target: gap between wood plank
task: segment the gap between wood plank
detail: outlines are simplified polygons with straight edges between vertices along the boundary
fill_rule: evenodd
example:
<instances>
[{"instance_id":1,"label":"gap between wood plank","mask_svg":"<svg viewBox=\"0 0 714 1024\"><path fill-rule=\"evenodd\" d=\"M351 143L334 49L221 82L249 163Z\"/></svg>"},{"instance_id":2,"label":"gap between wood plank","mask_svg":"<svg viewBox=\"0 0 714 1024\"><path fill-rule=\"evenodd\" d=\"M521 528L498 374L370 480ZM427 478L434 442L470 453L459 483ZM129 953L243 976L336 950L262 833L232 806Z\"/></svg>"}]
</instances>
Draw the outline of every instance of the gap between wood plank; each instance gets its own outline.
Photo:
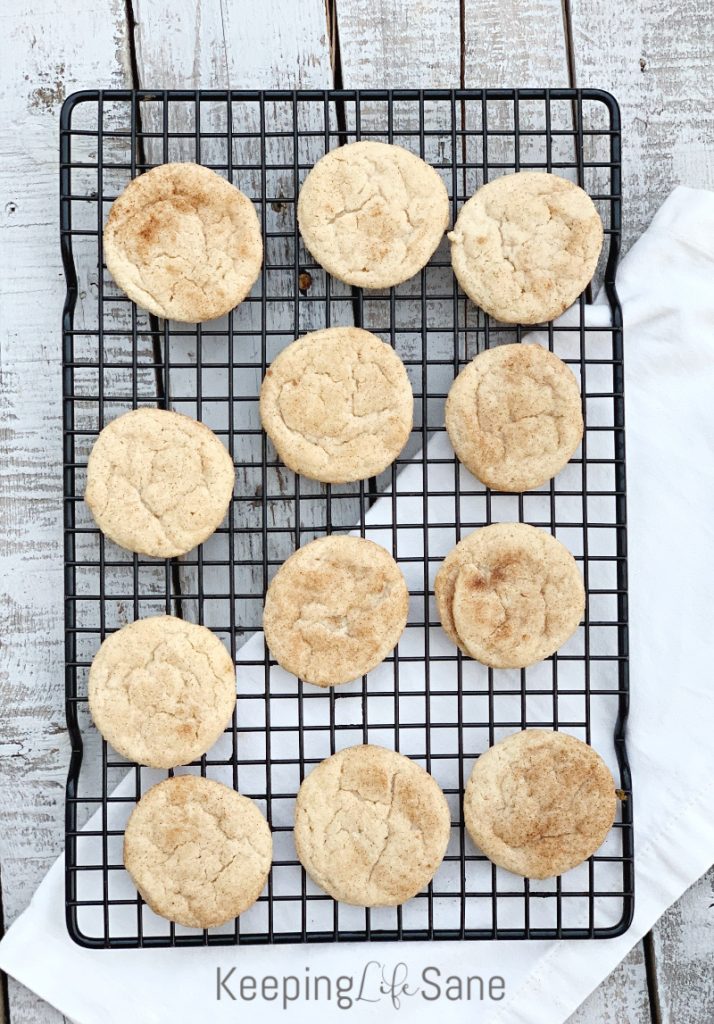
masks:
<instances>
[{"instance_id":1,"label":"gap between wood plank","mask_svg":"<svg viewBox=\"0 0 714 1024\"><path fill-rule=\"evenodd\" d=\"M327 31L329 44L330 60L334 88L339 89L343 88L342 80L341 57L339 43L339 33L337 19L337 9L336 0L325 0L326 18Z\"/></svg>"},{"instance_id":2,"label":"gap between wood plank","mask_svg":"<svg viewBox=\"0 0 714 1024\"><path fill-rule=\"evenodd\" d=\"M643 938L643 944L646 976L650 1013L652 1024L662 1024L662 1015L658 987L656 961L653 934L650 930Z\"/></svg>"},{"instance_id":3,"label":"gap between wood plank","mask_svg":"<svg viewBox=\"0 0 714 1024\"><path fill-rule=\"evenodd\" d=\"M159 407L169 408L170 396L166 394L163 375L160 368L162 363L161 330L158 318L153 314L149 313L148 317L151 335L153 359L155 366L156 393ZM136 20L133 8L132 0L125 0L125 13L127 25L127 37L131 83L131 89L141 89L136 43ZM173 609L176 617L183 618L183 606L181 584L180 563L174 558L171 562L171 577L173 593ZM136 102L137 159L141 165L146 165L146 152L143 139L143 127L140 103ZM100 132L103 125L99 125ZM101 266L98 273L102 273Z\"/></svg>"},{"instance_id":4,"label":"gap between wood plank","mask_svg":"<svg viewBox=\"0 0 714 1024\"><path fill-rule=\"evenodd\" d=\"M131 0L125 0L125 13L127 25L127 37L129 56L129 65L131 80L131 86L134 90L140 88L140 81L135 39L136 21ZM140 147L143 148L143 142L140 142Z\"/></svg>"},{"instance_id":5,"label":"gap between wood plank","mask_svg":"<svg viewBox=\"0 0 714 1024\"><path fill-rule=\"evenodd\" d=\"M569 88L576 88L576 71L571 12L570 5L570 0L561 0L562 8L562 17L565 45L568 80Z\"/></svg>"},{"instance_id":6,"label":"gap between wood plank","mask_svg":"<svg viewBox=\"0 0 714 1024\"><path fill-rule=\"evenodd\" d=\"M460 0L459 7L459 45L460 49L459 72L460 76L459 83L461 89L465 89L466 73L466 15L465 6L466 0ZM461 108L462 118L462 127L464 123L464 104L462 100ZM462 136L462 146L465 147L465 136Z\"/></svg>"},{"instance_id":7,"label":"gap between wood plank","mask_svg":"<svg viewBox=\"0 0 714 1024\"><path fill-rule=\"evenodd\" d=\"M562 22L568 83L569 88L576 88L576 70L570 0L561 0ZM593 284L591 280L585 289L586 301L589 304L593 302ZM576 124L578 116L578 103L574 99L571 104L573 128Z\"/></svg>"}]
</instances>

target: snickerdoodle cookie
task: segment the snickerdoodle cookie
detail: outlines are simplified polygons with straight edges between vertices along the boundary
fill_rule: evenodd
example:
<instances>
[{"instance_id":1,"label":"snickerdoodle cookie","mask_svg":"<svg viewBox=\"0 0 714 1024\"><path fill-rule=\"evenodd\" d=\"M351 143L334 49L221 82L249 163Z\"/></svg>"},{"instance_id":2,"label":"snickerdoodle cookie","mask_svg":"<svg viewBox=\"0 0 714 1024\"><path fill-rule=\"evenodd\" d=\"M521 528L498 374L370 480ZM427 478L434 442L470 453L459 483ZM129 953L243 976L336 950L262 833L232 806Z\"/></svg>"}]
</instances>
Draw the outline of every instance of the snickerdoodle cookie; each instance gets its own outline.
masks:
<instances>
[{"instance_id":1,"label":"snickerdoodle cookie","mask_svg":"<svg viewBox=\"0 0 714 1024\"><path fill-rule=\"evenodd\" d=\"M583 427L580 392L574 373L556 356L538 344L507 344L481 352L457 375L447 398L445 420L448 433L459 460L483 483L495 490L519 492L535 488L555 476L568 462L582 439Z\"/></svg>"},{"instance_id":2,"label":"snickerdoodle cookie","mask_svg":"<svg viewBox=\"0 0 714 1024\"><path fill-rule=\"evenodd\" d=\"M318 764L303 781L297 797L294 835L298 856L310 877L334 899L358 906L396 906L413 897L430 882L443 859L449 839L451 823L448 804L436 780L419 765L403 755L378 746L364 745L345 749Z\"/></svg>"},{"instance_id":3,"label":"snickerdoodle cookie","mask_svg":"<svg viewBox=\"0 0 714 1024\"><path fill-rule=\"evenodd\" d=\"M131 551L162 558L174 557L190 551L209 537L219 526L227 511L233 492L235 473L231 457L216 435L206 426L188 416L154 408L141 408L122 415L104 427L97 438L88 460L85 499L99 528L114 542Z\"/></svg>"},{"instance_id":4,"label":"snickerdoodle cookie","mask_svg":"<svg viewBox=\"0 0 714 1024\"><path fill-rule=\"evenodd\" d=\"M218 638L207 628L170 616L155 616L133 622L106 637L92 663L88 683L89 708L97 728L116 751L128 759L151 767L170 768L191 762L205 752L215 743L229 723L236 701L235 669L231 656Z\"/></svg>"},{"instance_id":5,"label":"snickerdoodle cookie","mask_svg":"<svg viewBox=\"0 0 714 1024\"><path fill-rule=\"evenodd\" d=\"M581 574L571 553L555 538L539 529L521 523L502 523L478 529L466 537L449 553L436 575L435 592L440 619L447 634L466 653L482 663L497 668L518 668L528 666L553 654L577 629L585 608L585 592Z\"/></svg>"},{"instance_id":6,"label":"snickerdoodle cookie","mask_svg":"<svg viewBox=\"0 0 714 1024\"><path fill-rule=\"evenodd\" d=\"M237 305L248 295L260 271L264 251L258 217L249 197L213 171L194 163L169 163L154 168L134 179L113 203L104 232L104 255L107 267L119 287L141 307L158 316L183 322L200 322L218 318Z\"/></svg>"},{"instance_id":7,"label":"snickerdoodle cookie","mask_svg":"<svg viewBox=\"0 0 714 1024\"><path fill-rule=\"evenodd\" d=\"M299 226L307 249L328 272L346 283L372 289L386 288L405 281L418 272L428 261L438 246L449 222L449 201L446 189L438 173L420 158L402 147L373 141L362 141L343 146L328 153L316 163L308 175L299 194L298 207Z\"/></svg>"},{"instance_id":8,"label":"snickerdoodle cookie","mask_svg":"<svg viewBox=\"0 0 714 1024\"><path fill-rule=\"evenodd\" d=\"M393 462L406 443L413 424L413 394L404 365L393 349L370 332L354 327L336 327L307 334L283 350L268 369L260 392L260 413L263 426L282 459L293 471L322 482L340 483L361 480L377 475Z\"/></svg>"},{"instance_id":9,"label":"snickerdoodle cookie","mask_svg":"<svg viewBox=\"0 0 714 1024\"><path fill-rule=\"evenodd\" d=\"M490 315L503 322L530 324L553 320L575 301L593 277L603 242L603 224L592 200L580 187L557 175L541 172L519 172L499 177L482 186L464 205L450 235L453 270L462 288L473 301Z\"/></svg>"},{"instance_id":10,"label":"snickerdoodle cookie","mask_svg":"<svg viewBox=\"0 0 714 1024\"><path fill-rule=\"evenodd\" d=\"M272 856L272 838L267 822L254 802L218 782L192 775L184 775L168 779L154 786L145 793L129 817L124 840L124 863L141 895L155 913L186 927L210 928L232 920L256 902L268 878Z\"/></svg>"},{"instance_id":11,"label":"snickerdoodle cookie","mask_svg":"<svg viewBox=\"0 0 714 1024\"><path fill-rule=\"evenodd\" d=\"M380 664L398 642L407 622L409 597L406 582L394 559L384 548L364 538L332 535L315 540L293 553L279 569L267 592L263 620L265 639L272 654L281 666L307 682L322 686L341 684L362 676Z\"/></svg>"},{"instance_id":12,"label":"snickerdoodle cookie","mask_svg":"<svg viewBox=\"0 0 714 1024\"><path fill-rule=\"evenodd\" d=\"M477 846L497 865L525 877L541 879L559 875L583 862L601 846L614 822L617 804L615 784L609 769L598 753L582 741L564 733L531 729L515 734L496 744L478 758L464 793L464 815L466 827Z\"/></svg>"}]
</instances>

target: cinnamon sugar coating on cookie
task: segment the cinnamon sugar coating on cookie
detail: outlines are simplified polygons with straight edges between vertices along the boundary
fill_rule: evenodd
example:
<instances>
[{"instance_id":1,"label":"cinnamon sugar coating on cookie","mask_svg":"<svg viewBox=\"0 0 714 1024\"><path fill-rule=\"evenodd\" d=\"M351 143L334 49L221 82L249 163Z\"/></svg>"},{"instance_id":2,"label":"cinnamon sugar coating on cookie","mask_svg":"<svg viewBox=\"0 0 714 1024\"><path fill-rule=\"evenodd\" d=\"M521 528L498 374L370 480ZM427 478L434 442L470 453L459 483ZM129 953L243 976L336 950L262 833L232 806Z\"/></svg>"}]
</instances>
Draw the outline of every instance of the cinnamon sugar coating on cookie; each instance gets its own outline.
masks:
<instances>
[{"instance_id":1,"label":"cinnamon sugar coating on cookie","mask_svg":"<svg viewBox=\"0 0 714 1024\"><path fill-rule=\"evenodd\" d=\"M191 163L170 163L153 168L133 180L113 203L104 232L104 255L108 270L118 284L135 303L157 316L184 322L202 322L220 317L240 303L250 291L261 269L263 249L259 220L250 199L222 177L207 168Z\"/></svg>"},{"instance_id":2,"label":"cinnamon sugar coating on cookie","mask_svg":"<svg viewBox=\"0 0 714 1024\"><path fill-rule=\"evenodd\" d=\"M409 596L405 580L395 561L384 548L364 538L332 535L314 541L297 550L280 568L267 591L263 621L266 642L272 654L281 666L307 682L322 686L341 684L364 675L380 664L396 645L407 623Z\"/></svg>"},{"instance_id":3,"label":"cinnamon sugar coating on cookie","mask_svg":"<svg viewBox=\"0 0 714 1024\"><path fill-rule=\"evenodd\" d=\"M450 552L438 572L435 583L436 601L442 625L449 636L463 651L480 662L495 668L524 668L553 654L576 630L585 609L585 590L580 572L571 553L551 535L526 524L506 523L487 526L468 535Z\"/></svg>"},{"instance_id":4,"label":"cinnamon sugar coating on cookie","mask_svg":"<svg viewBox=\"0 0 714 1024\"><path fill-rule=\"evenodd\" d=\"M215 927L235 918L255 903L264 888L270 870L272 855L272 838L267 822L254 802L218 782L194 775L182 775L162 781L147 791L133 810L126 828L124 842L124 863L138 890L155 913L184 926L199 928Z\"/></svg>"},{"instance_id":5,"label":"cinnamon sugar coating on cookie","mask_svg":"<svg viewBox=\"0 0 714 1024\"><path fill-rule=\"evenodd\" d=\"M519 172L501 176L482 186L464 205L450 234L452 262L459 283L468 296L487 313L502 322L529 324L553 320L571 306L592 279L603 244L603 225L595 206L586 192L566 179L545 172Z\"/></svg>"},{"instance_id":6,"label":"cinnamon sugar coating on cookie","mask_svg":"<svg viewBox=\"0 0 714 1024\"><path fill-rule=\"evenodd\" d=\"M449 839L451 821L447 800L434 778L410 758L378 746L362 745L343 750L316 766L301 785L296 804L295 839L299 859L312 879L335 899L358 906L396 906L413 897L429 883L443 859Z\"/></svg>"},{"instance_id":7,"label":"cinnamon sugar coating on cookie","mask_svg":"<svg viewBox=\"0 0 714 1024\"><path fill-rule=\"evenodd\" d=\"M167 769L191 762L207 751L219 738L230 721L236 702L235 668L231 656L219 639L209 629L172 616L151 616L125 626L105 639L91 665L88 682L89 707L95 724L106 740L123 756L142 765Z\"/></svg>"},{"instance_id":8,"label":"cinnamon sugar coating on cookie","mask_svg":"<svg viewBox=\"0 0 714 1024\"><path fill-rule=\"evenodd\" d=\"M538 487L562 470L574 453L584 434L580 391L574 374L559 358L538 344L504 344L481 352L456 377L447 397L445 416L446 427L457 457L478 479L494 490L520 492Z\"/></svg>"},{"instance_id":9,"label":"cinnamon sugar coating on cookie","mask_svg":"<svg viewBox=\"0 0 714 1024\"><path fill-rule=\"evenodd\" d=\"M98 526L107 537L128 550L162 558L176 557L191 550L208 538L218 528L226 513L233 493L235 472L231 456L214 433L205 425L182 414L148 407L129 412L112 421L99 434L88 459L85 499Z\"/></svg>"},{"instance_id":10,"label":"cinnamon sugar coating on cookie","mask_svg":"<svg viewBox=\"0 0 714 1024\"><path fill-rule=\"evenodd\" d=\"M366 479L379 474L391 464L406 444L413 424L413 394L404 365L391 347L369 332L353 327L338 327L309 333L284 349L268 369L261 388L260 401L261 421L283 461L294 471L310 478L329 483L341 483Z\"/></svg>"},{"instance_id":11,"label":"cinnamon sugar coating on cookie","mask_svg":"<svg viewBox=\"0 0 714 1024\"><path fill-rule=\"evenodd\" d=\"M583 862L601 846L614 822L617 800L614 780L605 762L590 746L567 734L529 728L496 744L478 758L466 788L464 798L464 815L466 827L477 846L497 865L526 877L541 879L559 875Z\"/></svg>"},{"instance_id":12,"label":"cinnamon sugar coating on cookie","mask_svg":"<svg viewBox=\"0 0 714 1024\"><path fill-rule=\"evenodd\" d=\"M346 283L374 289L390 287L409 279L426 264L438 246L449 221L449 201L446 189L437 172L413 153L399 146L370 141L362 141L343 146L328 153L314 165L299 194L298 215L300 230L308 250L328 272Z\"/></svg>"}]
</instances>

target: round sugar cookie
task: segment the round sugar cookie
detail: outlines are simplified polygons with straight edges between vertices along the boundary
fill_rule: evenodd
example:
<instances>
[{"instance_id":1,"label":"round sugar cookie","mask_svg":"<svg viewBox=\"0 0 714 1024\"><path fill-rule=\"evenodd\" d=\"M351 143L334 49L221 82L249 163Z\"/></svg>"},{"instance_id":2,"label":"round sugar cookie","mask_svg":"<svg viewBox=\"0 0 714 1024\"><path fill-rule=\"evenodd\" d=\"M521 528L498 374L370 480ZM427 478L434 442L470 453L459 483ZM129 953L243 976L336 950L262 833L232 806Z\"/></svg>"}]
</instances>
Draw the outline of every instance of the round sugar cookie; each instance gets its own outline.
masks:
<instances>
[{"instance_id":1,"label":"round sugar cookie","mask_svg":"<svg viewBox=\"0 0 714 1024\"><path fill-rule=\"evenodd\" d=\"M427 886L444 858L450 834L451 820L447 800L434 778L415 762L401 754L378 746L364 745L347 748L319 763L304 780L297 795L295 818L295 842L299 859L310 877L333 898L357 906L394 906L404 903Z\"/></svg>"},{"instance_id":2,"label":"round sugar cookie","mask_svg":"<svg viewBox=\"0 0 714 1024\"><path fill-rule=\"evenodd\" d=\"M155 913L180 925L198 928L215 927L234 919L255 903L264 888L270 870L272 855L272 838L268 824L254 802L222 784L199 776L183 775L164 780L147 791L133 810L126 827L124 841L124 864L141 895Z\"/></svg>"},{"instance_id":3,"label":"round sugar cookie","mask_svg":"<svg viewBox=\"0 0 714 1024\"><path fill-rule=\"evenodd\" d=\"M495 491L520 492L539 487L562 470L576 450L583 436L583 420L579 387L573 372L554 354L538 344L506 344L480 352L456 377L447 396L445 416L446 427L457 458L480 480Z\"/></svg>"},{"instance_id":4,"label":"round sugar cookie","mask_svg":"<svg viewBox=\"0 0 714 1024\"><path fill-rule=\"evenodd\" d=\"M309 333L284 349L268 369L260 392L260 412L262 424L284 463L296 473L325 483L341 483L362 480L379 474L395 460L407 442L413 423L413 393L404 365L393 349L370 332L354 327L337 327Z\"/></svg>"},{"instance_id":5,"label":"round sugar cookie","mask_svg":"<svg viewBox=\"0 0 714 1024\"><path fill-rule=\"evenodd\" d=\"M230 722L236 700L235 668L231 656L219 639L208 628L171 616L156 616L138 620L109 635L102 644L91 665L88 682L89 708L97 728L114 749L130 760L146 766L169 769L193 761L207 751L219 738Z\"/></svg>"},{"instance_id":6,"label":"round sugar cookie","mask_svg":"<svg viewBox=\"0 0 714 1024\"><path fill-rule=\"evenodd\" d=\"M438 571L435 582L435 595L441 622L447 634L467 655L494 668L525 668L550 656L575 632L582 618L585 606L585 592L582 577L574 558L564 545L542 530L520 523L502 523L481 528L468 535L451 551Z\"/></svg>"},{"instance_id":7,"label":"round sugar cookie","mask_svg":"<svg viewBox=\"0 0 714 1024\"><path fill-rule=\"evenodd\" d=\"M142 308L157 316L183 322L201 322L218 318L239 304L249 293L261 270L263 247L259 221L251 200L224 178L209 169L193 163L168 163L154 168L133 179L113 204L104 230L103 247L106 266L119 287Z\"/></svg>"},{"instance_id":8,"label":"round sugar cookie","mask_svg":"<svg viewBox=\"0 0 714 1024\"><path fill-rule=\"evenodd\" d=\"M426 264L438 246L449 222L449 201L446 189L438 173L420 158L402 147L373 141L359 141L330 151L315 164L303 184L298 201L299 228L306 246L317 262L331 274L346 283L370 289L387 288L410 279Z\"/></svg>"},{"instance_id":9,"label":"round sugar cookie","mask_svg":"<svg viewBox=\"0 0 714 1024\"><path fill-rule=\"evenodd\" d=\"M205 425L184 415L154 408L141 408L122 415L105 426L96 439L88 460L85 499L98 526L108 538L127 550L161 558L171 558L188 552L204 541L217 529L227 512L233 493L235 473L231 456L216 435Z\"/></svg>"},{"instance_id":10,"label":"round sugar cookie","mask_svg":"<svg viewBox=\"0 0 714 1024\"><path fill-rule=\"evenodd\" d=\"M266 597L263 620L265 639L272 655L282 667L307 682L321 686L337 685L360 677L379 665L396 645L407 623L409 596L405 580L395 561L385 549L369 540L353 536L331 535L314 541L294 552L280 568L270 585Z\"/></svg>"},{"instance_id":11,"label":"round sugar cookie","mask_svg":"<svg viewBox=\"0 0 714 1024\"><path fill-rule=\"evenodd\" d=\"M601 846L614 822L617 805L615 784L609 769L598 753L585 743L565 733L528 729L498 742L479 757L465 789L464 800L465 825L474 842L492 862L512 872L530 878L543 879L559 875L583 862Z\"/></svg>"},{"instance_id":12,"label":"round sugar cookie","mask_svg":"<svg viewBox=\"0 0 714 1024\"><path fill-rule=\"evenodd\" d=\"M504 175L482 186L464 205L450 234L452 265L459 283L467 295L488 314L502 322L529 324L545 322L556 318L575 302L594 275L603 242L603 224L593 202L580 187L554 174L530 171Z\"/></svg>"}]
</instances>

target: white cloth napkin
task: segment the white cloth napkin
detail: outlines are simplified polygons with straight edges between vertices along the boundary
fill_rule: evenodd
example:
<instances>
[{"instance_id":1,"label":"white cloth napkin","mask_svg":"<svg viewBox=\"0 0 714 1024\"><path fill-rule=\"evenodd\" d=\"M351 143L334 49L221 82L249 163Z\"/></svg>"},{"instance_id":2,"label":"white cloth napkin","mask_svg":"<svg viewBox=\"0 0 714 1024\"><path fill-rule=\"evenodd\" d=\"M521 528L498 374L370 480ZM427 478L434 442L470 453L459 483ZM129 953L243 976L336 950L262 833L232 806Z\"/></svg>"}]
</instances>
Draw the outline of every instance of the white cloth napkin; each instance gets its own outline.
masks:
<instances>
[{"instance_id":1,"label":"white cloth napkin","mask_svg":"<svg viewBox=\"0 0 714 1024\"><path fill-rule=\"evenodd\" d=\"M479 1020L484 1024L556 1024L566 1019L673 902L714 860L714 821L711 814L714 747L711 741L711 691L714 525L711 513L714 502L714 193L678 187L623 262L617 278L625 325L632 703L627 739L635 789L636 905L634 924L624 936L610 941L416 943L105 951L88 951L73 944L64 929L62 860L58 860L0 945L0 966L79 1024L123 1024L134 1019L149 1024L233 1020L255 1012L262 1021L303 1021L323 1013L336 1020L338 1003L296 1000L283 1005L283 976L304 979L310 970L332 977L355 975L357 984L370 960L362 1001L347 993L346 1019L398 1019L402 1010L418 1022L443 1011L451 1022ZM498 1000L446 1000L444 978L474 975L504 978L505 996ZM217 1000L216 977L219 966L236 993L239 976L278 977L277 997L233 1002L225 990ZM415 995L378 993L377 971L391 981L396 970ZM427 965L440 969L441 998L434 1002L422 997L435 991L419 981ZM588 310L588 324L607 323L607 306L599 302ZM380 499L369 513L370 533L379 540L380 504L392 499ZM238 658L255 657L258 636L243 647ZM410 490L408 465L398 479L397 490ZM597 748L612 762L604 734ZM433 446L447 444L438 434L429 444ZM612 716L593 725L612 727Z\"/></svg>"}]
</instances>

